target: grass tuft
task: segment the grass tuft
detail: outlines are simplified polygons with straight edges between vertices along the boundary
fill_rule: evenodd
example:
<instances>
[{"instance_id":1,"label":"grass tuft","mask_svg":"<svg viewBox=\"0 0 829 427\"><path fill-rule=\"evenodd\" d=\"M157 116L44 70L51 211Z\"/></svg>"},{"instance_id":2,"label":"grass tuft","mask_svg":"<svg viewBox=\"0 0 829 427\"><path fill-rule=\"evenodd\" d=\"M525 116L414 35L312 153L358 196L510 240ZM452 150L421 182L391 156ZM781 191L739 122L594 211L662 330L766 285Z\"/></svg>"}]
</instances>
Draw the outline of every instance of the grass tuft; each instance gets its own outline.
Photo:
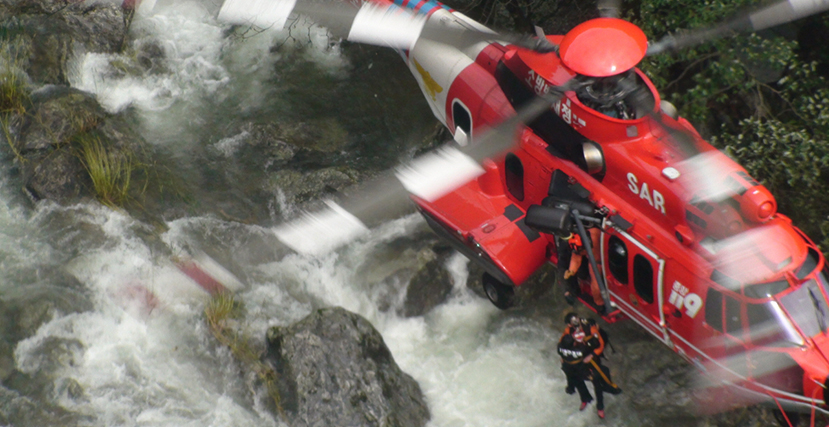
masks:
<instances>
[{"instance_id":1,"label":"grass tuft","mask_svg":"<svg viewBox=\"0 0 829 427\"><path fill-rule=\"evenodd\" d=\"M255 349L250 340L245 334L237 332L237 329L233 327L241 321L243 316L243 305L236 301L232 293L218 293L213 297L205 308L205 316L210 329L215 338L223 345L229 348L236 359L253 371L264 384L280 415L285 418L284 410L281 405L281 398L277 384L277 373L270 367L261 361L259 352Z\"/></svg>"},{"instance_id":2,"label":"grass tuft","mask_svg":"<svg viewBox=\"0 0 829 427\"><path fill-rule=\"evenodd\" d=\"M21 115L26 113L26 106L29 101L29 93L25 85L25 81L13 67L8 67L0 70L0 114L16 114Z\"/></svg>"},{"instance_id":3,"label":"grass tuft","mask_svg":"<svg viewBox=\"0 0 829 427\"><path fill-rule=\"evenodd\" d=\"M23 116L27 111L27 107L31 102L30 96L25 75L14 52L19 46L19 40L0 44L0 130L15 156L22 162L23 158L15 144L11 129L12 116Z\"/></svg>"},{"instance_id":4,"label":"grass tuft","mask_svg":"<svg viewBox=\"0 0 829 427\"><path fill-rule=\"evenodd\" d=\"M108 150L104 145L99 136L92 132L77 134L73 139L78 145L80 151L79 156L92 181L96 196L101 203L111 207L121 207L127 199L133 172L136 167L136 163L131 154L126 152L116 152Z\"/></svg>"},{"instance_id":5,"label":"grass tuft","mask_svg":"<svg viewBox=\"0 0 829 427\"><path fill-rule=\"evenodd\" d=\"M30 97L25 76L18 62L17 56L12 52L17 43L8 43L0 52L0 114L4 115L13 114L21 115L26 113L26 107L30 102Z\"/></svg>"}]
</instances>

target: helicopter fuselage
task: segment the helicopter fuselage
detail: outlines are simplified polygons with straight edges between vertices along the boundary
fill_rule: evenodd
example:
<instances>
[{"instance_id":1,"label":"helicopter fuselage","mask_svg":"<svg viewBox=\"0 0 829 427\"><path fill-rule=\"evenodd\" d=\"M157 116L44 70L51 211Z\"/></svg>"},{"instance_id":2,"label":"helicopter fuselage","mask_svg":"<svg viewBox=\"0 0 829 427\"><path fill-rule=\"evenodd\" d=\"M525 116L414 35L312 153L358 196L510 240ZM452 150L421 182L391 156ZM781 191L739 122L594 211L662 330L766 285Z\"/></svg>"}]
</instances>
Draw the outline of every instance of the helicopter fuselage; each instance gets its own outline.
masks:
<instances>
[{"instance_id":1,"label":"helicopter fuselage","mask_svg":"<svg viewBox=\"0 0 829 427\"><path fill-rule=\"evenodd\" d=\"M829 337L827 333L829 289L823 256L817 246L776 209L775 198L740 166L703 140L687 120L665 113L658 92L648 78L636 69L637 82L650 94L653 110L634 119L616 119L586 106L575 92L567 92L551 109L521 130L511 151L484 162L484 174L433 202L413 197L430 226L505 286L519 286L547 262L557 263L556 236L529 227L524 221L528 209L557 196L551 182L555 173L563 174L576 192L581 192L599 214L601 235L594 250L611 305L608 322L628 317L698 368L760 400L775 401L789 409L826 411L824 391L829 373ZM483 42L460 49L421 37L411 50L401 52L433 112L461 143L474 144L477 135L509 118L528 100L579 76L563 64L556 53L536 53L505 44ZM441 24L484 28L469 18L435 2L409 6ZM676 131L690 136L691 143L677 143ZM564 36L546 36L553 43L560 43Z\"/></svg>"}]
</instances>

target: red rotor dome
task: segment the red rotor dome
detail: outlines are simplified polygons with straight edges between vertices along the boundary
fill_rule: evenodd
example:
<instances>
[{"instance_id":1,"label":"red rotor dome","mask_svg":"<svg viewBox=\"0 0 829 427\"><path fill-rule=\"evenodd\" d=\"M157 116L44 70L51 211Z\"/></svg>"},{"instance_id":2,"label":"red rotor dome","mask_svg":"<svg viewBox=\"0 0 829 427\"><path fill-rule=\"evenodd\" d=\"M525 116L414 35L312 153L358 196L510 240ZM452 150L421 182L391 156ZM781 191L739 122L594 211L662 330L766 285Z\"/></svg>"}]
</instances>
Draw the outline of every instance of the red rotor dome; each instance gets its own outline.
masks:
<instances>
[{"instance_id":1,"label":"red rotor dome","mask_svg":"<svg viewBox=\"0 0 829 427\"><path fill-rule=\"evenodd\" d=\"M614 18L597 18L585 22L575 27L565 35L559 47L559 54L562 62L566 67L579 74L591 77L604 77L618 74L634 67L643 59L647 50L647 39L643 31L635 25L625 20Z\"/></svg>"}]
</instances>

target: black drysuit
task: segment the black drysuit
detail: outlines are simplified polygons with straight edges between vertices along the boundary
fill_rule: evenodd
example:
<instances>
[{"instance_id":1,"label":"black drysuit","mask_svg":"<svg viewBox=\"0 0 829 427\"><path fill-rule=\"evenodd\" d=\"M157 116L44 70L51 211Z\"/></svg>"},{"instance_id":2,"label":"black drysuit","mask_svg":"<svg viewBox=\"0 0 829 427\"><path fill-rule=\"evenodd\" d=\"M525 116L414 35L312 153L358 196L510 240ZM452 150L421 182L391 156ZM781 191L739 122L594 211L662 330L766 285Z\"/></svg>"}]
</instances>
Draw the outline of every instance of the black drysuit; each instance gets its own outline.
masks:
<instances>
[{"instance_id":1,"label":"black drysuit","mask_svg":"<svg viewBox=\"0 0 829 427\"><path fill-rule=\"evenodd\" d=\"M584 343L577 342L571 335L568 334L563 336L558 345L558 352L562 360L562 368L567 380L567 390L577 390L582 403L590 403L593 399L585 383L589 376L589 368L583 361L585 356L591 352Z\"/></svg>"}]
</instances>

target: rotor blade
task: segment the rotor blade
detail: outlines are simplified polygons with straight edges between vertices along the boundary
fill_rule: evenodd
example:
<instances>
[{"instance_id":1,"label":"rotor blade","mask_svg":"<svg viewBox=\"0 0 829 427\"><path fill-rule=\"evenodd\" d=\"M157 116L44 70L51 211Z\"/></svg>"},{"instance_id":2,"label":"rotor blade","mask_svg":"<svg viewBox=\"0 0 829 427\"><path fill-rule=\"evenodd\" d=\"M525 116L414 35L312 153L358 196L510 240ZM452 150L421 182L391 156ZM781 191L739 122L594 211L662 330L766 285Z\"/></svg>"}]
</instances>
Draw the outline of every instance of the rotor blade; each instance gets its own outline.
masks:
<instances>
[{"instance_id":1,"label":"rotor blade","mask_svg":"<svg viewBox=\"0 0 829 427\"><path fill-rule=\"evenodd\" d=\"M619 18L621 15L621 0L598 0L597 8L598 8L600 17Z\"/></svg>"},{"instance_id":2,"label":"rotor blade","mask_svg":"<svg viewBox=\"0 0 829 427\"><path fill-rule=\"evenodd\" d=\"M562 96L566 86L550 95L537 97L514 116L476 138L469 145L459 148L451 144L416 158L412 162L386 172L351 191L338 202L328 200L325 207L314 212L302 214L300 218L278 226L274 231L278 239L299 253L317 255L330 251L367 232L369 228L388 218L398 216L411 207L410 194L428 201L434 201L483 174L484 170L479 164L485 159L494 157L514 146L524 123L530 121L547 109Z\"/></svg>"},{"instance_id":3,"label":"rotor blade","mask_svg":"<svg viewBox=\"0 0 829 427\"><path fill-rule=\"evenodd\" d=\"M252 25L264 28L269 28L282 29L293 10L296 4L296 0L281 0L277 1L269 0L225 0L217 16L217 20L233 24L246 25Z\"/></svg>"},{"instance_id":4,"label":"rotor blade","mask_svg":"<svg viewBox=\"0 0 829 427\"><path fill-rule=\"evenodd\" d=\"M784 0L752 12L742 14L728 21L712 27L704 28L681 33L675 36L668 36L648 47L647 55L649 56L668 51L674 51L726 36L732 35L738 32L748 32L759 31L829 10L829 0Z\"/></svg>"},{"instance_id":5,"label":"rotor blade","mask_svg":"<svg viewBox=\"0 0 829 427\"><path fill-rule=\"evenodd\" d=\"M368 1L357 7L345 2L320 0L225 0L217 18L228 23L282 29L292 12L306 15L335 34L350 41L398 49L410 50L421 36L461 49L479 42L501 41L540 52L552 52L557 48L545 38L537 38L527 35L499 34L485 28L476 28L456 22L428 22L428 16L396 5L379 4Z\"/></svg>"}]
</instances>

